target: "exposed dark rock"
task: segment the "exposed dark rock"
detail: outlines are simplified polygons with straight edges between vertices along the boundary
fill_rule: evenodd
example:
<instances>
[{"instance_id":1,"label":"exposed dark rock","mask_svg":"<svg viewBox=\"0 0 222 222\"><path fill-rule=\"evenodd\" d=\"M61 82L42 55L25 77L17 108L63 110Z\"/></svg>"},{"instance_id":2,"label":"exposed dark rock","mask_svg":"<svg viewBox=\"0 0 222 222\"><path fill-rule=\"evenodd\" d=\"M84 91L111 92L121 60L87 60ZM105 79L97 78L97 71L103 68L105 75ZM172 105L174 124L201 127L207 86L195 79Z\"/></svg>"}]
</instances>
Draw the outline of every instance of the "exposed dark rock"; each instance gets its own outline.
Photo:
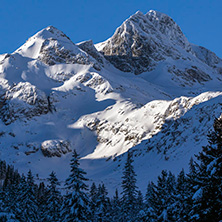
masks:
<instances>
[{"instance_id":1,"label":"exposed dark rock","mask_svg":"<svg viewBox=\"0 0 222 222\"><path fill-rule=\"evenodd\" d=\"M40 148L40 144L36 142L29 142L31 143L27 143L26 145L28 149L29 150L25 151L25 154L28 155L38 152Z\"/></svg>"},{"instance_id":2,"label":"exposed dark rock","mask_svg":"<svg viewBox=\"0 0 222 222\"><path fill-rule=\"evenodd\" d=\"M89 41L85 41L77 44L78 47L87 53L95 59L102 65L104 64L104 57L100 54L102 53L98 52L93 43L92 40L87 40ZM100 67L94 67L97 69L99 68L100 70Z\"/></svg>"},{"instance_id":3,"label":"exposed dark rock","mask_svg":"<svg viewBox=\"0 0 222 222\"><path fill-rule=\"evenodd\" d=\"M77 64L81 64L88 65L90 64L89 58L84 55L85 54L81 55L81 53L77 54L75 54L72 50L66 49L55 39L46 39L42 45L40 52L40 56L39 59L48 65L53 65L57 63Z\"/></svg>"},{"instance_id":4,"label":"exposed dark rock","mask_svg":"<svg viewBox=\"0 0 222 222\"><path fill-rule=\"evenodd\" d=\"M23 83L24 82L21 82L16 85L12 86L8 91L7 90L4 96L1 100L0 117L5 124L7 125L13 122L18 119L21 119L25 117L28 118L32 118L33 116L37 116L48 113L49 109L49 104L48 99L44 92L38 89L34 86L27 82Z\"/></svg>"},{"instance_id":5,"label":"exposed dark rock","mask_svg":"<svg viewBox=\"0 0 222 222\"><path fill-rule=\"evenodd\" d=\"M68 141L64 140L46 140L48 141L44 141L41 145L41 150L44 156L49 157L53 157L55 156L60 157L64 154L65 154L72 151L71 150L70 143Z\"/></svg>"},{"instance_id":6,"label":"exposed dark rock","mask_svg":"<svg viewBox=\"0 0 222 222\"><path fill-rule=\"evenodd\" d=\"M191 85L196 82L201 83L211 80L211 77L203 71L198 69L198 68L193 66L193 67L185 69L186 70L181 70L177 68L175 67L177 66L173 66L168 68L168 72L172 73L186 81L187 86L188 85Z\"/></svg>"},{"instance_id":7,"label":"exposed dark rock","mask_svg":"<svg viewBox=\"0 0 222 222\"><path fill-rule=\"evenodd\" d=\"M216 54L209 50L201 46L192 45L192 49L194 52L197 58L201 60L201 61L205 63L209 66L212 67L216 67L220 62L221 64L221 69L222 67L222 60L217 56L216 55Z\"/></svg>"},{"instance_id":8,"label":"exposed dark rock","mask_svg":"<svg viewBox=\"0 0 222 222\"><path fill-rule=\"evenodd\" d=\"M154 69L157 63L166 59L166 57L170 57L174 59L178 59L182 57L179 48L181 48L186 51L192 53L192 49L189 43L179 27L170 17L164 14L153 11L151 11L145 15L140 12L138 12L125 21L116 31L112 37L103 43L100 43L99 47L105 58L113 64L117 68L125 72L134 72L136 75L146 71L150 71Z\"/></svg>"}]
</instances>

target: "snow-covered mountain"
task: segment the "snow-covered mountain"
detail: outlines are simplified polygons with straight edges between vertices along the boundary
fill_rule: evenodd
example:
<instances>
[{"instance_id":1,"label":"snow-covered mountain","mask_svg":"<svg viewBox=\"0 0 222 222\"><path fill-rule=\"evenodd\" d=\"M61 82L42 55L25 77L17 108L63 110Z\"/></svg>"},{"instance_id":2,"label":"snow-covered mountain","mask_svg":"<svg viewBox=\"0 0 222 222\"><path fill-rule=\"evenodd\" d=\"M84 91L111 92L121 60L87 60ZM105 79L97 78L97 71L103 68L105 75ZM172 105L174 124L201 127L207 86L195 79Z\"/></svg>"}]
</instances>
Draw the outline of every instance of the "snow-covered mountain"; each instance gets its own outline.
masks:
<instances>
[{"instance_id":1,"label":"snow-covered mountain","mask_svg":"<svg viewBox=\"0 0 222 222\"><path fill-rule=\"evenodd\" d=\"M179 171L182 167L186 168L190 157L201 150L201 146L205 144L207 140L206 135L211 128L215 117L219 117L221 109L222 60L209 50L189 43L178 25L168 16L162 13L152 10L145 14L138 12L131 16L115 31L114 35L104 42L94 45L91 40L75 44L62 32L51 26L42 30L27 40L27 42L11 54L0 55L0 124L1 128L0 137L0 158L12 163L22 171L31 169L41 177L45 177L53 170L57 172L62 180L68 175L69 161L73 148L81 154L83 167L88 171L88 176L95 181L103 181L113 188L120 183L121 167L125 159L125 153L130 149L134 151L135 166L138 176L138 181L141 186L156 177L162 169L170 169L175 172Z\"/></svg>"}]
</instances>

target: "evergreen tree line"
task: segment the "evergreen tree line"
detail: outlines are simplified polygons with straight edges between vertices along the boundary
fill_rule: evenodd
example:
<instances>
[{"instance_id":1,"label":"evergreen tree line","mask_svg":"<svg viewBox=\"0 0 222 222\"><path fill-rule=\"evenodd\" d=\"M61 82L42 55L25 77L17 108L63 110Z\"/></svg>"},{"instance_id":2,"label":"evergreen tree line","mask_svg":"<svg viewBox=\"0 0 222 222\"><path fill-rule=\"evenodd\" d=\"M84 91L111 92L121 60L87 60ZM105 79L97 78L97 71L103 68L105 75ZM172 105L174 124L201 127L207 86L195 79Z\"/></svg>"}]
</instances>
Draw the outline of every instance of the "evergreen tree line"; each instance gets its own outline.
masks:
<instances>
[{"instance_id":1,"label":"evergreen tree line","mask_svg":"<svg viewBox=\"0 0 222 222\"><path fill-rule=\"evenodd\" d=\"M27 176L21 175L12 166L7 165L5 161L0 161L0 221L7 221L9 217L15 221L34 222L60 221L65 222L77 221L110 222L118 222L145 221L149 222L160 221L198 221L217 222L222 220L222 117L214 121L214 129L208 136L208 145L203 147L202 151L196 157L196 161L190 159L189 170L187 174L183 170L176 176L169 171L163 170L159 176L156 183L152 182L148 184L145 196L141 193L136 184L136 175L133 165L133 152L128 152L127 158L123 171L121 191L120 196L117 189L113 198L108 197L108 192L104 184L97 184L93 183L89 189L86 184L87 180L85 171L79 167L79 157L74 149L70 165L70 174L65 183L66 193L62 195L59 188L60 184L54 172L49 175L47 186L42 182L36 185L31 171L28 172Z\"/></svg>"}]
</instances>

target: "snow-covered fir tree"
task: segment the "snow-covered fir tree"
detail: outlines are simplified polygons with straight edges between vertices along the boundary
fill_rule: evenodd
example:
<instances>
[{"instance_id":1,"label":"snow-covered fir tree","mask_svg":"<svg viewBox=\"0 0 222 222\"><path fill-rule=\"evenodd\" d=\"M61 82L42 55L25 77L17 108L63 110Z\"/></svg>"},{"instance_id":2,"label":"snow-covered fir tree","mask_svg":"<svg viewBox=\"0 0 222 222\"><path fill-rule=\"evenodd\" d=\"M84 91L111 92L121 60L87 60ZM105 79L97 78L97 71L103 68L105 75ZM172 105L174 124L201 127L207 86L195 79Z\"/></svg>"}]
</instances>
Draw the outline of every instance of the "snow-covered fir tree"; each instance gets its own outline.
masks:
<instances>
[{"instance_id":1,"label":"snow-covered fir tree","mask_svg":"<svg viewBox=\"0 0 222 222\"><path fill-rule=\"evenodd\" d=\"M144 220L149 222L153 222L157 220L157 206L154 204L156 204L157 196L156 198L155 184L153 182L149 182L147 187L147 191L145 197L145 205L144 209L145 211L145 215Z\"/></svg>"},{"instance_id":2,"label":"snow-covered fir tree","mask_svg":"<svg viewBox=\"0 0 222 222\"><path fill-rule=\"evenodd\" d=\"M71 169L70 170L71 172L69 176L66 180L65 185L69 193L65 195L64 202L62 208L61 217L62 215L62 221L67 222L75 222L90 221L90 217L89 198L86 193L87 189L87 185L85 183L88 179L85 178L85 171L79 167L79 156L74 149L72 156L71 162L70 165Z\"/></svg>"},{"instance_id":3,"label":"snow-covered fir tree","mask_svg":"<svg viewBox=\"0 0 222 222\"><path fill-rule=\"evenodd\" d=\"M143 210L143 204L144 206L143 199L143 195L141 191L139 190L138 189L137 203L137 209L139 212L142 208Z\"/></svg>"},{"instance_id":4,"label":"snow-covered fir tree","mask_svg":"<svg viewBox=\"0 0 222 222\"><path fill-rule=\"evenodd\" d=\"M189 183L188 178L185 173L183 168L178 175L177 177L176 186L176 191L175 202L173 205L173 212L177 221L188 221L188 217L190 205L190 196L191 196Z\"/></svg>"},{"instance_id":5,"label":"snow-covered fir tree","mask_svg":"<svg viewBox=\"0 0 222 222\"><path fill-rule=\"evenodd\" d=\"M194 190L196 191L193 196L193 207L191 211L191 221L209 221L214 222L222 220L222 158L222 117L219 118L215 120L213 127L213 131L208 135L208 145L204 146L201 152L196 156L198 160L195 165L196 175L192 182Z\"/></svg>"},{"instance_id":6,"label":"snow-covered fir tree","mask_svg":"<svg viewBox=\"0 0 222 222\"><path fill-rule=\"evenodd\" d=\"M98 194L98 190L94 182L93 182L90 188L89 195L90 201L90 205L89 203L90 207L92 221L96 220L96 214L97 202Z\"/></svg>"},{"instance_id":7,"label":"snow-covered fir tree","mask_svg":"<svg viewBox=\"0 0 222 222\"><path fill-rule=\"evenodd\" d=\"M38 205L39 219L41 221L45 221L46 210L47 208L48 192L47 188L44 183L45 182L41 182L37 185L36 190L36 197Z\"/></svg>"},{"instance_id":8,"label":"snow-covered fir tree","mask_svg":"<svg viewBox=\"0 0 222 222\"><path fill-rule=\"evenodd\" d=\"M136 204L136 221L143 221L145 217L144 204L143 199L143 195L141 191L139 189L138 192Z\"/></svg>"},{"instance_id":9,"label":"snow-covered fir tree","mask_svg":"<svg viewBox=\"0 0 222 222\"><path fill-rule=\"evenodd\" d=\"M132 152L128 152L127 157L127 159L124 167L122 179L122 190L123 188L122 195L122 210L123 214L122 215L125 220L129 221L133 221L135 216L136 216L136 206L137 198L136 173L135 173L133 165L132 166L133 160L133 154Z\"/></svg>"},{"instance_id":10,"label":"snow-covered fir tree","mask_svg":"<svg viewBox=\"0 0 222 222\"><path fill-rule=\"evenodd\" d=\"M175 202L175 188L176 184L175 177L170 171L169 173L165 170L163 170L157 180L157 185L154 186L154 190L150 192L152 193L153 191L155 195L156 196L152 197L152 202L153 206L152 207L154 211L151 213L153 213L152 217L155 218L156 216L156 221L176 221L173 212L173 205Z\"/></svg>"},{"instance_id":11,"label":"snow-covered fir tree","mask_svg":"<svg viewBox=\"0 0 222 222\"><path fill-rule=\"evenodd\" d=\"M108 192L104 184L99 184L98 189L98 191L96 203L96 221L110 221L110 213L111 211L110 200L107 195L108 195Z\"/></svg>"},{"instance_id":12,"label":"snow-covered fir tree","mask_svg":"<svg viewBox=\"0 0 222 222\"><path fill-rule=\"evenodd\" d=\"M7 166L6 167L6 162L1 160L0 161L0 187L4 186L3 185L3 181L5 178Z\"/></svg>"},{"instance_id":13,"label":"snow-covered fir tree","mask_svg":"<svg viewBox=\"0 0 222 222\"><path fill-rule=\"evenodd\" d=\"M16 210L15 214L17 218L21 221L34 222L39 221L38 206L36 195L36 187L34 183L34 179L31 171L30 169L27 175L27 179L23 176L22 176L17 197L17 203Z\"/></svg>"},{"instance_id":14,"label":"snow-covered fir tree","mask_svg":"<svg viewBox=\"0 0 222 222\"><path fill-rule=\"evenodd\" d=\"M60 186L60 184L56 176L55 172L51 171L53 172L49 175L48 181L49 183L48 185L48 189L46 194L46 198L47 198L45 203L44 220L45 221L51 222L58 221L60 220L60 216L61 204L62 198L61 193L58 189L58 186Z\"/></svg>"},{"instance_id":15,"label":"snow-covered fir tree","mask_svg":"<svg viewBox=\"0 0 222 222\"><path fill-rule=\"evenodd\" d=\"M115 191L115 195L113 197L111 201L111 208L112 206L111 213L111 217L113 222L118 221L121 217L121 203L119 195L117 188Z\"/></svg>"}]
</instances>

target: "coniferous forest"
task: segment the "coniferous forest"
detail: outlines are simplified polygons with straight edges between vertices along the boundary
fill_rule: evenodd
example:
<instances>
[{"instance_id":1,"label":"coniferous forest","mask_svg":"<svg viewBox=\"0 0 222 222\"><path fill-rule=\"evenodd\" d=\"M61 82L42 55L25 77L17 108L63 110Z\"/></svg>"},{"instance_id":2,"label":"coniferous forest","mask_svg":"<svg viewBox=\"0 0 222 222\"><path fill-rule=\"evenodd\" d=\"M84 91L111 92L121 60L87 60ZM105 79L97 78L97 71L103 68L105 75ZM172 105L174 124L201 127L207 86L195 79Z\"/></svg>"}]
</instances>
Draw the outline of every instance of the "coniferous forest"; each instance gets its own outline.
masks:
<instances>
[{"instance_id":1,"label":"coniferous forest","mask_svg":"<svg viewBox=\"0 0 222 222\"><path fill-rule=\"evenodd\" d=\"M204 146L199 154L195 158L190 160L188 174L183 170L176 176L170 172L163 170L159 176L156 183L150 182L147 186L147 190L144 196L137 186L136 173L133 166L133 153L129 152L123 169L121 190L120 194L117 189L115 194L112 198L108 195L108 191L104 184L97 184L93 183L90 188L87 185L87 179L85 171L79 167L79 157L75 150L74 150L70 164L70 174L65 183L65 189L61 194L61 187L54 171L49 176L46 183L35 183L33 175L30 170L27 175L21 175L15 170L13 166L9 165L4 161L0 161L0 221L45 222L54 222L58 221L67 222L75 221L112 222L145 221L149 222L160 221L195 221L218 222L222 219L222 118L215 119L213 129L208 136L208 145Z\"/></svg>"}]
</instances>

